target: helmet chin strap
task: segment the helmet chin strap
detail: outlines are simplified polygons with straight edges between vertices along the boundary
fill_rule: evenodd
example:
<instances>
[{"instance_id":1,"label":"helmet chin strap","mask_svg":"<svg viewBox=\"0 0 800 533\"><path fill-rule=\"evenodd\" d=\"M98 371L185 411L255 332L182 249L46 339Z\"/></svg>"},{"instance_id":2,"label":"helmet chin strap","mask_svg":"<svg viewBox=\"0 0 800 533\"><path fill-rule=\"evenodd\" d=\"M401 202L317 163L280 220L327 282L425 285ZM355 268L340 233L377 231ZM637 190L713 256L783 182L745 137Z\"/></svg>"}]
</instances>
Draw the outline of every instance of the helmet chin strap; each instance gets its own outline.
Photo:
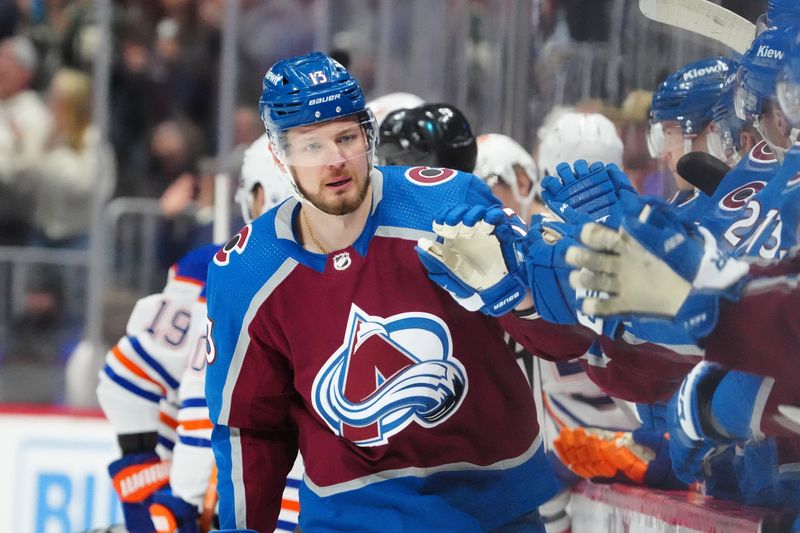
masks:
<instances>
[{"instance_id":1,"label":"helmet chin strap","mask_svg":"<svg viewBox=\"0 0 800 533\"><path fill-rule=\"evenodd\" d=\"M684 136L683 141L684 155L685 155L692 152L692 148L693 138Z\"/></svg>"}]
</instances>

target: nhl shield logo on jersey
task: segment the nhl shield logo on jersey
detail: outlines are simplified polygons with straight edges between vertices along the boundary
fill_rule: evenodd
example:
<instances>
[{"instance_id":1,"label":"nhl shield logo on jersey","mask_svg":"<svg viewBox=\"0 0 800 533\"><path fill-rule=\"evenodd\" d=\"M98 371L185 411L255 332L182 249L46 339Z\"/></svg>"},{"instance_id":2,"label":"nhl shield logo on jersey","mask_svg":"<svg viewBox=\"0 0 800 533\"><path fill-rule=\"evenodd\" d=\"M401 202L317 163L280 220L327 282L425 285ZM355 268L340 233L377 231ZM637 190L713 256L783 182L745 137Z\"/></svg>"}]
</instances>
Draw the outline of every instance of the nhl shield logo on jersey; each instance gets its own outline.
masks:
<instances>
[{"instance_id":1,"label":"nhl shield logo on jersey","mask_svg":"<svg viewBox=\"0 0 800 533\"><path fill-rule=\"evenodd\" d=\"M439 168L423 166L408 168L404 174L406 178L413 183L424 186L431 186L440 184L451 180L457 175L457 171L447 168Z\"/></svg>"},{"instance_id":2,"label":"nhl shield logo on jersey","mask_svg":"<svg viewBox=\"0 0 800 533\"><path fill-rule=\"evenodd\" d=\"M341 271L346 270L352 263L350 255L348 252L343 252L334 256L332 260L333 265L336 271Z\"/></svg>"},{"instance_id":3,"label":"nhl shield logo on jersey","mask_svg":"<svg viewBox=\"0 0 800 533\"><path fill-rule=\"evenodd\" d=\"M402 313L385 318L368 315L353 303L342 344L320 369L312 386L313 407L334 433L360 446L376 446L386 444L390 438L414 422L426 428L431 428L443 422L458 410L468 390L466 369L452 354L452 342L449 330L443 321L432 314L417 312Z\"/></svg>"}]
</instances>

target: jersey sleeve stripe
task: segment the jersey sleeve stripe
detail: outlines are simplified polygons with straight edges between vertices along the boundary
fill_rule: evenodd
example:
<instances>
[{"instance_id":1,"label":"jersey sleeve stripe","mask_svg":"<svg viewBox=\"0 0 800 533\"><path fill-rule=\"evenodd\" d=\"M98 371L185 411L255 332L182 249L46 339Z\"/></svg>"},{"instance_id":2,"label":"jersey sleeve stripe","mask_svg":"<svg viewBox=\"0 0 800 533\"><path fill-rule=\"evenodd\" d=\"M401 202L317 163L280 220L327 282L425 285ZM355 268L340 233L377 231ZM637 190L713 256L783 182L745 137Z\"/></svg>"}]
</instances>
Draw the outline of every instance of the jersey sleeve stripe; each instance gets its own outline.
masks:
<instances>
[{"instance_id":1,"label":"jersey sleeve stripe","mask_svg":"<svg viewBox=\"0 0 800 533\"><path fill-rule=\"evenodd\" d=\"M175 275L173 279L176 281L187 283L201 287L205 285L205 282L200 280L189 277L179 275Z\"/></svg>"},{"instance_id":2,"label":"jersey sleeve stripe","mask_svg":"<svg viewBox=\"0 0 800 533\"><path fill-rule=\"evenodd\" d=\"M261 306L275 289L294 269L299 263L295 260L288 257L259 290L252 299L242 320L238 336L227 373L221 396L221 404L217 423L227 425L229 421L233 391L242 368L250 339L248 328Z\"/></svg>"},{"instance_id":3,"label":"jersey sleeve stripe","mask_svg":"<svg viewBox=\"0 0 800 533\"><path fill-rule=\"evenodd\" d=\"M191 408L196 407L207 407L207 403L205 398L190 398L182 401L181 405L181 409Z\"/></svg>"},{"instance_id":4,"label":"jersey sleeve stripe","mask_svg":"<svg viewBox=\"0 0 800 533\"><path fill-rule=\"evenodd\" d=\"M158 387L162 394L162 396L166 396L166 390L164 386L154 379L149 376L143 369L125 356L119 346L115 346L111 350L117 361L133 374L142 379Z\"/></svg>"},{"instance_id":5,"label":"jersey sleeve stripe","mask_svg":"<svg viewBox=\"0 0 800 533\"><path fill-rule=\"evenodd\" d=\"M162 435L158 435L158 444L162 445L162 446L171 451L172 451L175 445L175 442Z\"/></svg>"},{"instance_id":6,"label":"jersey sleeve stripe","mask_svg":"<svg viewBox=\"0 0 800 533\"><path fill-rule=\"evenodd\" d=\"M194 430L213 429L213 425L209 419L199 419L195 420L191 420L183 421L180 424L180 429L188 431Z\"/></svg>"},{"instance_id":7,"label":"jersey sleeve stripe","mask_svg":"<svg viewBox=\"0 0 800 533\"><path fill-rule=\"evenodd\" d=\"M281 502L281 508L287 510L298 512L300 511L300 507L299 502L292 500L287 499L283 498Z\"/></svg>"},{"instance_id":8,"label":"jersey sleeve stripe","mask_svg":"<svg viewBox=\"0 0 800 533\"><path fill-rule=\"evenodd\" d=\"M178 426L178 421L163 412L159 414L160 421L167 426L175 430Z\"/></svg>"},{"instance_id":9,"label":"jersey sleeve stripe","mask_svg":"<svg viewBox=\"0 0 800 533\"><path fill-rule=\"evenodd\" d=\"M180 435L179 438L180 443L189 446L207 448L212 448L211 440L209 439L194 437L184 435Z\"/></svg>"},{"instance_id":10,"label":"jersey sleeve stripe","mask_svg":"<svg viewBox=\"0 0 800 533\"><path fill-rule=\"evenodd\" d=\"M156 371L161 378L167 383L170 388L177 389L180 383L166 371L161 364L148 353L142 346L138 339L133 336L127 336L128 339L131 345L137 353L152 369Z\"/></svg>"},{"instance_id":11,"label":"jersey sleeve stripe","mask_svg":"<svg viewBox=\"0 0 800 533\"><path fill-rule=\"evenodd\" d=\"M276 529L278 530L291 532L297 530L297 525L287 521L278 519L276 523Z\"/></svg>"},{"instance_id":12,"label":"jersey sleeve stripe","mask_svg":"<svg viewBox=\"0 0 800 533\"><path fill-rule=\"evenodd\" d=\"M134 394L135 395L155 403L159 403L162 397L162 396L145 390L141 388L115 373L107 363L103 369L106 375L115 383L124 389Z\"/></svg>"}]
</instances>

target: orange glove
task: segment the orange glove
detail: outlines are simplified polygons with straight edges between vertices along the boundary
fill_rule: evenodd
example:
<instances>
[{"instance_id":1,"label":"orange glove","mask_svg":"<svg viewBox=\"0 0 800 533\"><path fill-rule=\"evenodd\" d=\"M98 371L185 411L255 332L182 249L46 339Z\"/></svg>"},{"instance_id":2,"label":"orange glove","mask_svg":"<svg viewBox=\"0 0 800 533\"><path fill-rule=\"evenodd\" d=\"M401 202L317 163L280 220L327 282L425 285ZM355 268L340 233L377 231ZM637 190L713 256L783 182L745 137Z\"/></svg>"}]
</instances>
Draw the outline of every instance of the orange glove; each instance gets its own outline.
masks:
<instances>
[{"instance_id":1,"label":"orange glove","mask_svg":"<svg viewBox=\"0 0 800 533\"><path fill-rule=\"evenodd\" d=\"M642 484L650 462L656 457L656 453L649 447L636 443L630 432L615 432L591 428L563 428L553 443L560 460L576 474L585 478L609 478L621 473L637 484Z\"/></svg>"}]
</instances>

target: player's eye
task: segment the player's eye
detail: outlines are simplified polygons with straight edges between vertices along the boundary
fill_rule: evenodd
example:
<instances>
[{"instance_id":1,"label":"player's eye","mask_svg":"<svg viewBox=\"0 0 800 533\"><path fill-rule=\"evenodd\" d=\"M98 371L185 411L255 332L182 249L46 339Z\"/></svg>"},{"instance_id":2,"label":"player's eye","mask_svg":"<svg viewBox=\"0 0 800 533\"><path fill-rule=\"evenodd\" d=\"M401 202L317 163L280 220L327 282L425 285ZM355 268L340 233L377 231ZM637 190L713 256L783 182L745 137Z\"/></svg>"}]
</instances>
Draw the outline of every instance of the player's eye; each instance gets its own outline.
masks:
<instances>
[{"instance_id":1,"label":"player's eye","mask_svg":"<svg viewBox=\"0 0 800 533\"><path fill-rule=\"evenodd\" d=\"M308 153L315 153L322 149L322 145L320 143L314 142L310 142L312 143L307 143L302 146L301 151Z\"/></svg>"},{"instance_id":2,"label":"player's eye","mask_svg":"<svg viewBox=\"0 0 800 533\"><path fill-rule=\"evenodd\" d=\"M347 145L353 143L356 139L357 136L353 134L347 134L340 136L338 140L339 144L342 144Z\"/></svg>"}]
</instances>

